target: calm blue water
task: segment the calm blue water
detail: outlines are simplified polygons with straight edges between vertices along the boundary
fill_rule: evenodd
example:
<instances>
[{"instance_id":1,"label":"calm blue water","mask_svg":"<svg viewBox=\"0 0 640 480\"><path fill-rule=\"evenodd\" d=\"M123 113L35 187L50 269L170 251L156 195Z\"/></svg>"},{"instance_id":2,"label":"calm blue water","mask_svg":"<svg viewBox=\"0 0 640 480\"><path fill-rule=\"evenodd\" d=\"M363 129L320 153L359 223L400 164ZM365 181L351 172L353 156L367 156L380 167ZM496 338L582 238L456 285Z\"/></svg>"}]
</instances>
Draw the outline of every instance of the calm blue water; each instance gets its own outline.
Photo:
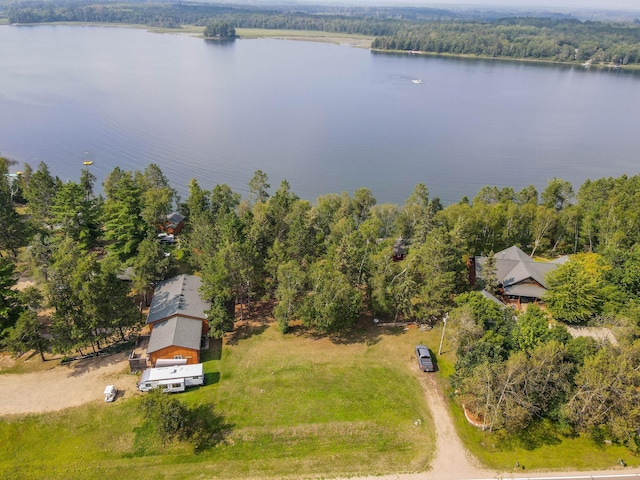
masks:
<instances>
[{"instance_id":1,"label":"calm blue water","mask_svg":"<svg viewBox=\"0 0 640 480\"><path fill-rule=\"evenodd\" d=\"M443 59L414 56L375 54L363 49L319 43L272 40L241 40L224 45L184 36L151 34L141 30L94 27L48 26L26 27L0 26L0 153L35 167L42 159L61 179L77 179L87 150L95 162L91 169L100 181L114 166L138 170L155 161L184 196L190 178L197 178L204 189L223 182L245 195L247 182L257 168L266 171L274 188L286 177L297 194L311 200L324 193L370 188L379 202L403 202L417 182L425 183L433 196L440 196L445 203L457 202L464 194L472 198L483 185L511 186L518 189L532 183L541 190L553 176L571 181L576 189L585 179L639 173L640 75L503 62Z\"/></svg>"}]
</instances>

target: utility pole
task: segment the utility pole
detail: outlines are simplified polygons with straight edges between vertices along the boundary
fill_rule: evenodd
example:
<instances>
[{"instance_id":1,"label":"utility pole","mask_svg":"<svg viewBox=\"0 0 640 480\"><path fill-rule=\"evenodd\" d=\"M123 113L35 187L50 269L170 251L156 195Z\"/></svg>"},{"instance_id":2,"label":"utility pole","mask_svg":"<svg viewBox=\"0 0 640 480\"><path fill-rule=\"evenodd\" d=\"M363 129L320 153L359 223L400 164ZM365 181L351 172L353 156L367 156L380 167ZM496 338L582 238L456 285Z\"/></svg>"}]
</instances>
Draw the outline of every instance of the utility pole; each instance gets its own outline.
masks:
<instances>
[{"instance_id":1,"label":"utility pole","mask_svg":"<svg viewBox=\"0 0 640 480\"><path fill-rule=\"evenodd\" d=\"M444 315L443 322L443 327L441 339L439 348L438 355L441 355L445 333L446 326L448 317L448 313Z\"/></svg>"}]
</instances>

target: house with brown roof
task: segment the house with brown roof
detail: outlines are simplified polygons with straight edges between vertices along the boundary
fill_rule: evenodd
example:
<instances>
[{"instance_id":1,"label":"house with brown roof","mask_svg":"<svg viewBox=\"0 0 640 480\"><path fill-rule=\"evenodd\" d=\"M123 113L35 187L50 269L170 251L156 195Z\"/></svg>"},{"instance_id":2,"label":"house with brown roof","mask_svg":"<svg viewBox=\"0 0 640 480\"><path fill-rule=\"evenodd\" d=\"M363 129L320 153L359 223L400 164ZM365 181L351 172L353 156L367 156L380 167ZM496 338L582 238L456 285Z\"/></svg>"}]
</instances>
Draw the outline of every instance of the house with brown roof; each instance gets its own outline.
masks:
<instances>
[{"instance_id":1,"label":"house with brown roof","mask_svg":"<svg viewBox=\"0 0 640 480\"><path fill-rule=\"evenodd\" d=\"M504 303L520 309L525 303L539 303L548 289L546 278L547 274L554 270L561 264L567 261L568 257L564 256L550 261L536 261L516 246L512 246L495 254L495 272L498 282L500 300ZM487 256L475 256L473 263L474 272L470 272L470 278L482 280L486 270Z\"/></svg>"},{"instance_id":2,"label":"house with brown roof","mask_svg":"<svg viewBox=\"0 0 640 480\"><path fill-rule=\"evenodd\" d=\"M158 226L158 230L170 234L177 235L184 227L185 217L177 212L173 212L172 214L168 215L166 221L162 224Z\"/></svg>"}]
</instances>

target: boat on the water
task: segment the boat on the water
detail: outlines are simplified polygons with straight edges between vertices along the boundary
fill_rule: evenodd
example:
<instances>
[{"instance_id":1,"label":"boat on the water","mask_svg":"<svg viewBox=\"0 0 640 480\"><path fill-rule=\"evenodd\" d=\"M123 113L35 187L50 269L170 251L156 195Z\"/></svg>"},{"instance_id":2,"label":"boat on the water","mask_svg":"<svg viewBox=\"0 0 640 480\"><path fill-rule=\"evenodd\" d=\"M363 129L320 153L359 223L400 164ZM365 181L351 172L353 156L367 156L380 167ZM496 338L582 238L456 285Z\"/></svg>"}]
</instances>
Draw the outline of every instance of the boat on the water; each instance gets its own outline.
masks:
<instances>
[{"instance_id":1,"label":"boat on the water","mask_svg":"<svg viewBox=\"0 0 640 480\"><path fill-rule=\"evenodd\" d=\"M88 166L89 166L93 164L93 161L89 160L87 160L83 162L83 165Z\"/></svg>"},{"instance_id":2,"label":"boat on the water","mask_svg":"<svg viewBox=\"0 0 640 480\"><path fill-rule=\"evenodd\" d=\"M412 79L411 81L415 84L421 84L423 83L422 79Z\"/></svg>"}]
</instances>

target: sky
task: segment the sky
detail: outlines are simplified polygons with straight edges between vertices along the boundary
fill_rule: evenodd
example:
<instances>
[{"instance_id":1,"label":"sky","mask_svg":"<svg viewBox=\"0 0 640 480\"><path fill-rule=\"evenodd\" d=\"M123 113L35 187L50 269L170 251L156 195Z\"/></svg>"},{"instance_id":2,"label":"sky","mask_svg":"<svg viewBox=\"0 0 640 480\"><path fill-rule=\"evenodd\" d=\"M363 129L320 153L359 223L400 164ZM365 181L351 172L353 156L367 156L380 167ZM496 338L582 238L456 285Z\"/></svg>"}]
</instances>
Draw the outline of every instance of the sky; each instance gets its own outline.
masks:
<instances>
[{"instance_id":1,"label":"sky","mask_svg":"<svg viewBox=\"0 0 640 480\"><path fill-rule=\"evenodd\" d=\"M554 10L561 8L564 9L599 9L614 10L619 9L640 11L640 0L432 0L375 0L370 3L391 5L398 4L406 4L430 6L474 5L513 7L547 7ZM367 0L360 0L356 3L368 3Z\"/></svg>"}]
</instances>

